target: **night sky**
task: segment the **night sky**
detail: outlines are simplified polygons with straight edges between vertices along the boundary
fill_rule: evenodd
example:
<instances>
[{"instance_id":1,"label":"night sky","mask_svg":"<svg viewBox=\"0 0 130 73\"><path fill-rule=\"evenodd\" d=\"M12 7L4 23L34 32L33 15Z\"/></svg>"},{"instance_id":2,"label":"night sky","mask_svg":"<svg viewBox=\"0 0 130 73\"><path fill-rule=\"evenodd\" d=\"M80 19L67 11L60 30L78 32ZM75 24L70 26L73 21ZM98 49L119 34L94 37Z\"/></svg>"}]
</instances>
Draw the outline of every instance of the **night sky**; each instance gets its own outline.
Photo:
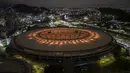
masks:
<instances>
[{"instance_id":1,"label":"night sky","mask_svg":"<svg viewBox=\"0 0 130 73\"><path fill-rule=\"evenodd\" d=\"M0 0L1 5L8 4L15 4L19 3L26 4L34 6L38 6L51 7L51 8L56 7L66 7L70 8L85 7L83 8L88 7L98 7L96 6L103 7L107 7L122 8L130 8L130 0Z\"/></svg>"}]
</instances>

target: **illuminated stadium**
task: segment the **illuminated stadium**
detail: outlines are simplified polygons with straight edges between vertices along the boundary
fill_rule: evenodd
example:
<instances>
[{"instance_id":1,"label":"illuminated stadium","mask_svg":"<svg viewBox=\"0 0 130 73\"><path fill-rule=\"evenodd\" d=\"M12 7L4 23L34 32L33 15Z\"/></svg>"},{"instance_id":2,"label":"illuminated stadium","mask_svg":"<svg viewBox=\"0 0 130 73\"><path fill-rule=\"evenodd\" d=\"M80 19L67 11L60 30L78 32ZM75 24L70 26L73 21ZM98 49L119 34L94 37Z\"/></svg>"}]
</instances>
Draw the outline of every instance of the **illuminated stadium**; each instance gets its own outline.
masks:
<instances>
[{"instance_id":1,"label":"illuminated stadium","mask_svg":"<svg viewBox=\"0 0 130 73\"><path fill-rule=\"evenodd\" d=\"M111 36L106 33L102 31L90 28L45 28L47 29L43 28L45 29L41 29L31 30L29 31L19 35L13 38L10 45L13 49L14 52L15 50L15 53L23 55L30 58L38 60L43 62L43 61L49 64L52 63L56 63L63 62L64 59L71 59L76 65L86 63L86 62L89 63L89 62L98 60L100 57L113 51L116 47L116 42ZM83 60L84 58L84 62Z\"/></svg>"}]
</instances>

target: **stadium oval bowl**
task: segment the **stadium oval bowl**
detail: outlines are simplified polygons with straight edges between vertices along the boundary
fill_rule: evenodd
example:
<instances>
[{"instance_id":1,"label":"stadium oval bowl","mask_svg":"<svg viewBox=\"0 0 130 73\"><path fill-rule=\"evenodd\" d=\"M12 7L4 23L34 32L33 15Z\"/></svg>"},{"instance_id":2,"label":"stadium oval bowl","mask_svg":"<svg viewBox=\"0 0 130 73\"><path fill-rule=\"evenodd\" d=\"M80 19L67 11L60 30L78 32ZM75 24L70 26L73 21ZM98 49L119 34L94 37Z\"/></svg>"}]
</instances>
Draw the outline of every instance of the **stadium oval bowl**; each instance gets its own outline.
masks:
<instances>
[{"instance_id":1,"label":"stadium oval bowl","mask_svg":"<svg viewBox=\"0 0 130 73\"><path fill-rule=\"evenodd\" d=\"M15 50L29 54L32 54L42 56L50 56L55 57L53 56L65 57L82 56L89 56L93 55L100 54L113 50L113 46L115 46L116 41L108 34L102 31L94 29L87 28L87 29L69 28L50 28L46 29L42 29L32 30L19 35L12 39L14 40L11 41L11 45Z\"/></svg>"}]
</instances>

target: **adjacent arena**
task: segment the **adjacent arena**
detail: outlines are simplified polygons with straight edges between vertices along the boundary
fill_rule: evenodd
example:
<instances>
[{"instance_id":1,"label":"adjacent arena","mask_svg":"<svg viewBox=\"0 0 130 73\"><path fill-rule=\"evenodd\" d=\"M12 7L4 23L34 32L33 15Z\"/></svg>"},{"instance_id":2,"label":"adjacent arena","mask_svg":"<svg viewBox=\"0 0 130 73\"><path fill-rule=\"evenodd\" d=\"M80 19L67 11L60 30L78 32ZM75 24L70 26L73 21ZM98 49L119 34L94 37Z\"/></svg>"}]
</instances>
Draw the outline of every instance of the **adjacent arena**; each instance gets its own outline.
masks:
<instances>
[{"instance_id":1,"label":"adjacent arena","mask_svg":"<svg viewBox=\"0 0 130 73\"><path fill-rule=\"evenodd\" d=\"M86 29L78 28L48 28L46 29L42 29L32 30L19 35L12 39L11 44L10 44L13 49L18 52L24 53L24 55L33 56L33 58L39 57L39 59L46 60L49 62L49 60L52 61L52 60L61 61L65 58L69 58L73 59L74 57L74 61L77 61L77 59L81 59L82 58L87 59L88 62L91 58L103 55L108 53L115 49L116 43L116 41L108 34L102 31L90 28L84 28Z\"/></svg>"}]
</instances>

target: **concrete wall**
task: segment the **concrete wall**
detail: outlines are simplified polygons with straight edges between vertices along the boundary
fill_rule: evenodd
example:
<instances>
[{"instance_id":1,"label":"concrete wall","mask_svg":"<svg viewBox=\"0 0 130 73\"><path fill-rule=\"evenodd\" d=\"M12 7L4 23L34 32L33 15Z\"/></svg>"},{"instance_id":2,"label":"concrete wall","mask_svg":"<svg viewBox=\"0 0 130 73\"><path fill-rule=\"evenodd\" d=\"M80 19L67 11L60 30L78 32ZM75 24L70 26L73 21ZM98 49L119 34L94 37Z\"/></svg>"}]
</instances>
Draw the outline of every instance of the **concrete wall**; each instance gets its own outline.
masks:
<instances>
[{"instance_id":1,"label":"concrete wall","mask_svg":"<svg viewBox=\"0 0 130 73\"><path fill-rule=\"evenodd\" d=\"M13 4L22 3L35 6L39 6L52 7L50 8L55 7L67 7L71 8L72 6L72 8L76 7L74 8L81 7L98 7L96 6L103 7L107 7L122 8L130 8L130 0L0 0L0 3L5 4Z\"/></svg>"}]
</instances>

